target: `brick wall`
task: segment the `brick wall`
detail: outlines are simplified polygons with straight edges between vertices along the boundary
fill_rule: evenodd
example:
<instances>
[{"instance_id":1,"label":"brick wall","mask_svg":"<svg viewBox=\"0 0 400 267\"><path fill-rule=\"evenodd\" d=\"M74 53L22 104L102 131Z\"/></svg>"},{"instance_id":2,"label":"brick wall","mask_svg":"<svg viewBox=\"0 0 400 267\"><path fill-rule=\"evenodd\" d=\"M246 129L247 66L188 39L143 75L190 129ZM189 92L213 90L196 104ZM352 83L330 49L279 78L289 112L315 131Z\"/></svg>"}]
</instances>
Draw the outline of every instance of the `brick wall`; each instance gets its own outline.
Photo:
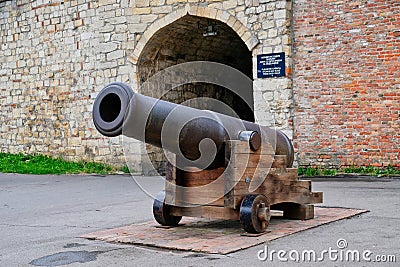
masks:
<instances>
[{"instance_id":1,"label":"brick wall","mask_svg":"<svg viewBox=\"0 0 400 267\"><path fill-rule=\"evenodd\" d=\"M295 97L294 138L298 156L299 165L310 166L338 167L351 165L400 166L400 120L400 2L395 0L389 1L376 0L342 1L333 0L321 1L296 0L294 6L294 67L293 86Z\"/></svg>"}]
</instances>

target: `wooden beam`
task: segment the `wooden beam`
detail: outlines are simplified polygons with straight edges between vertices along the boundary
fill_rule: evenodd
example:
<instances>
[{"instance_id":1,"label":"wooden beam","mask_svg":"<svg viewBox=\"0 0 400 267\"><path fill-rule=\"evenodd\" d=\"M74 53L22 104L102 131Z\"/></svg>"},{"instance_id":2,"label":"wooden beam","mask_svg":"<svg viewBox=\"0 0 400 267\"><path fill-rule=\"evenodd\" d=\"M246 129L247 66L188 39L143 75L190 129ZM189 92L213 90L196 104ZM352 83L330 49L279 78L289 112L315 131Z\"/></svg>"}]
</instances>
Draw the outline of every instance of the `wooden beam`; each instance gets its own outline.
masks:
<instances>
[{"instance_id":1,"label":"wooden beam","mask_svg":"<svg viewBox=\"0 0 400 267\"><path fill-rule=\"evenodd\" d=\"M177 207L173 206L175 207L171 207L171 214L175 216L201 217L203 218L214 219L239 220L239 211L224 207L207 206L189 207Z\"/></svg>"}]
</instances>

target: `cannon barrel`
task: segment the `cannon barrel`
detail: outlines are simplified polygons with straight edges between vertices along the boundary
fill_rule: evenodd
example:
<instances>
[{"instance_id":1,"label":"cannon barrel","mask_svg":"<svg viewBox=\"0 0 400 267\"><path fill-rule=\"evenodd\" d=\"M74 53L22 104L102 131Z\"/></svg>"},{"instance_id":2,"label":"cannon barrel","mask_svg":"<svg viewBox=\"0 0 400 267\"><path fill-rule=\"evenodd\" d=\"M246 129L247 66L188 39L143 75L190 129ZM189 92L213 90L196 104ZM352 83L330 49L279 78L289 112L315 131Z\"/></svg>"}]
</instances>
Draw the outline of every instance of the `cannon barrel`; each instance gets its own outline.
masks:
<instances>
[{"instance_id":1,"label":"cannon barrel","mask_svg":"<svg viewBox=\"0 0 400 267\"><path fill-rule=\"evenodd\" d=\"M127 85L123 83L111 83L101 90L95 100L93 107L93 119L96 129L102 134L110 137L124 135L168 150L193 162L197 162L200 167L204 168L204 164L208 166L223 166L225 161L224 148L225 140L247 140L253 150L259 149L261 143L269 143L275 150L275 155L287 155L287 166L291 167L293 163L294 153L292 144L286 135L280 131L219 113L206 110L201 110L153 98L136 93ZM213 152L214 158L210 160L208 156L209 151ZM202 161L196 161L205 156L206 163Z\"/></svg>"}]
</instances>

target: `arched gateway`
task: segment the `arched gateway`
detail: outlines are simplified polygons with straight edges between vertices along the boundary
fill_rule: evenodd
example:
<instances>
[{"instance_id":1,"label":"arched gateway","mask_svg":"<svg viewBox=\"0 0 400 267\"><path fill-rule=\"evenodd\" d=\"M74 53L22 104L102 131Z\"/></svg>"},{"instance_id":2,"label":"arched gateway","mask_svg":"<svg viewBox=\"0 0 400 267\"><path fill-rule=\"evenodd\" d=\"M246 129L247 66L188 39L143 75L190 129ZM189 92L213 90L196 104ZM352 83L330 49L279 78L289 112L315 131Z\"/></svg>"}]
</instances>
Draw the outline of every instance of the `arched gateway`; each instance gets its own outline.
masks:
<instances>
[{"instance_id":1,"label":"arched gateway","mask_svg":"<svg viewBox=\"0 0 400 267\"><path fill-rule=\"evenodd\" d=\"M172 88L166 89L167 85L157 83L157 86L143 86L152 76L169 67L182 63L197 61L209 61L223 64L238 70L252 80L252 55L248 46L255 44L249 41L252 37L248 29L244 27L242 23L225 12L219 12L215 9L197 7L191 12L184 10L178 10L156 21L144 32L133 53L139 55L136 62L138 90L144 94L159 97L165 100L177 103L189 102L191 106L218 111L215 102L210 103L207 99L219 101L228 106L232 111L224 112L229 115L233 112L242 119L254 122L254 106L252 87L246 88L247 93L239 96L229 88L210 83L200 82L191 82ZM147 145L145 156L149 155L153 165L158 171L163 172L164 164L163 150ZM170 83L167 79L161 83ZM228 20L231 25L227 24Z\"/></svg>"}]
</instances>

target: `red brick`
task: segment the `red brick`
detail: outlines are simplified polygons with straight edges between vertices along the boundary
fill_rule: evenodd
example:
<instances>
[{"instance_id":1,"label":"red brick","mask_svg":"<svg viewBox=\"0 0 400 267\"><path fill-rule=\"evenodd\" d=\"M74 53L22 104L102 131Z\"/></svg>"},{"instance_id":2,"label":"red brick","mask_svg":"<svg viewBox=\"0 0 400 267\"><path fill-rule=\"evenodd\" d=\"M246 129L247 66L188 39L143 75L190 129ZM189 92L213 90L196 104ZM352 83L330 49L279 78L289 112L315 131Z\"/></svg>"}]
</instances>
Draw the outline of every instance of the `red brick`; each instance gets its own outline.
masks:
<instances>
[{"instance_id":1,"label":"red brick","mask_svg":"<svg viewBox=\"0 0 400 267\"><path fill-rule=\"evenodd\" d=\"M310 109L298 105L295 111L294 128L295 144L299 157L299 166L310 166L315 165L339 168L346 165L371 165L376 166L399 165L400 129L399 113L396 108L400 100L399 91L400 34L398 30L400 23L400 2L393 0L381 2L376 0L361 6L357 1L330 1L296 1L293 8L294 46L294 56L293 83L295 103L313 103ZM374 16L379 9L379 17ZM305 53L300 51L311 51L311 53ZM332 135L337 136L333 140Z\"/></svg>"}]
</instances>

